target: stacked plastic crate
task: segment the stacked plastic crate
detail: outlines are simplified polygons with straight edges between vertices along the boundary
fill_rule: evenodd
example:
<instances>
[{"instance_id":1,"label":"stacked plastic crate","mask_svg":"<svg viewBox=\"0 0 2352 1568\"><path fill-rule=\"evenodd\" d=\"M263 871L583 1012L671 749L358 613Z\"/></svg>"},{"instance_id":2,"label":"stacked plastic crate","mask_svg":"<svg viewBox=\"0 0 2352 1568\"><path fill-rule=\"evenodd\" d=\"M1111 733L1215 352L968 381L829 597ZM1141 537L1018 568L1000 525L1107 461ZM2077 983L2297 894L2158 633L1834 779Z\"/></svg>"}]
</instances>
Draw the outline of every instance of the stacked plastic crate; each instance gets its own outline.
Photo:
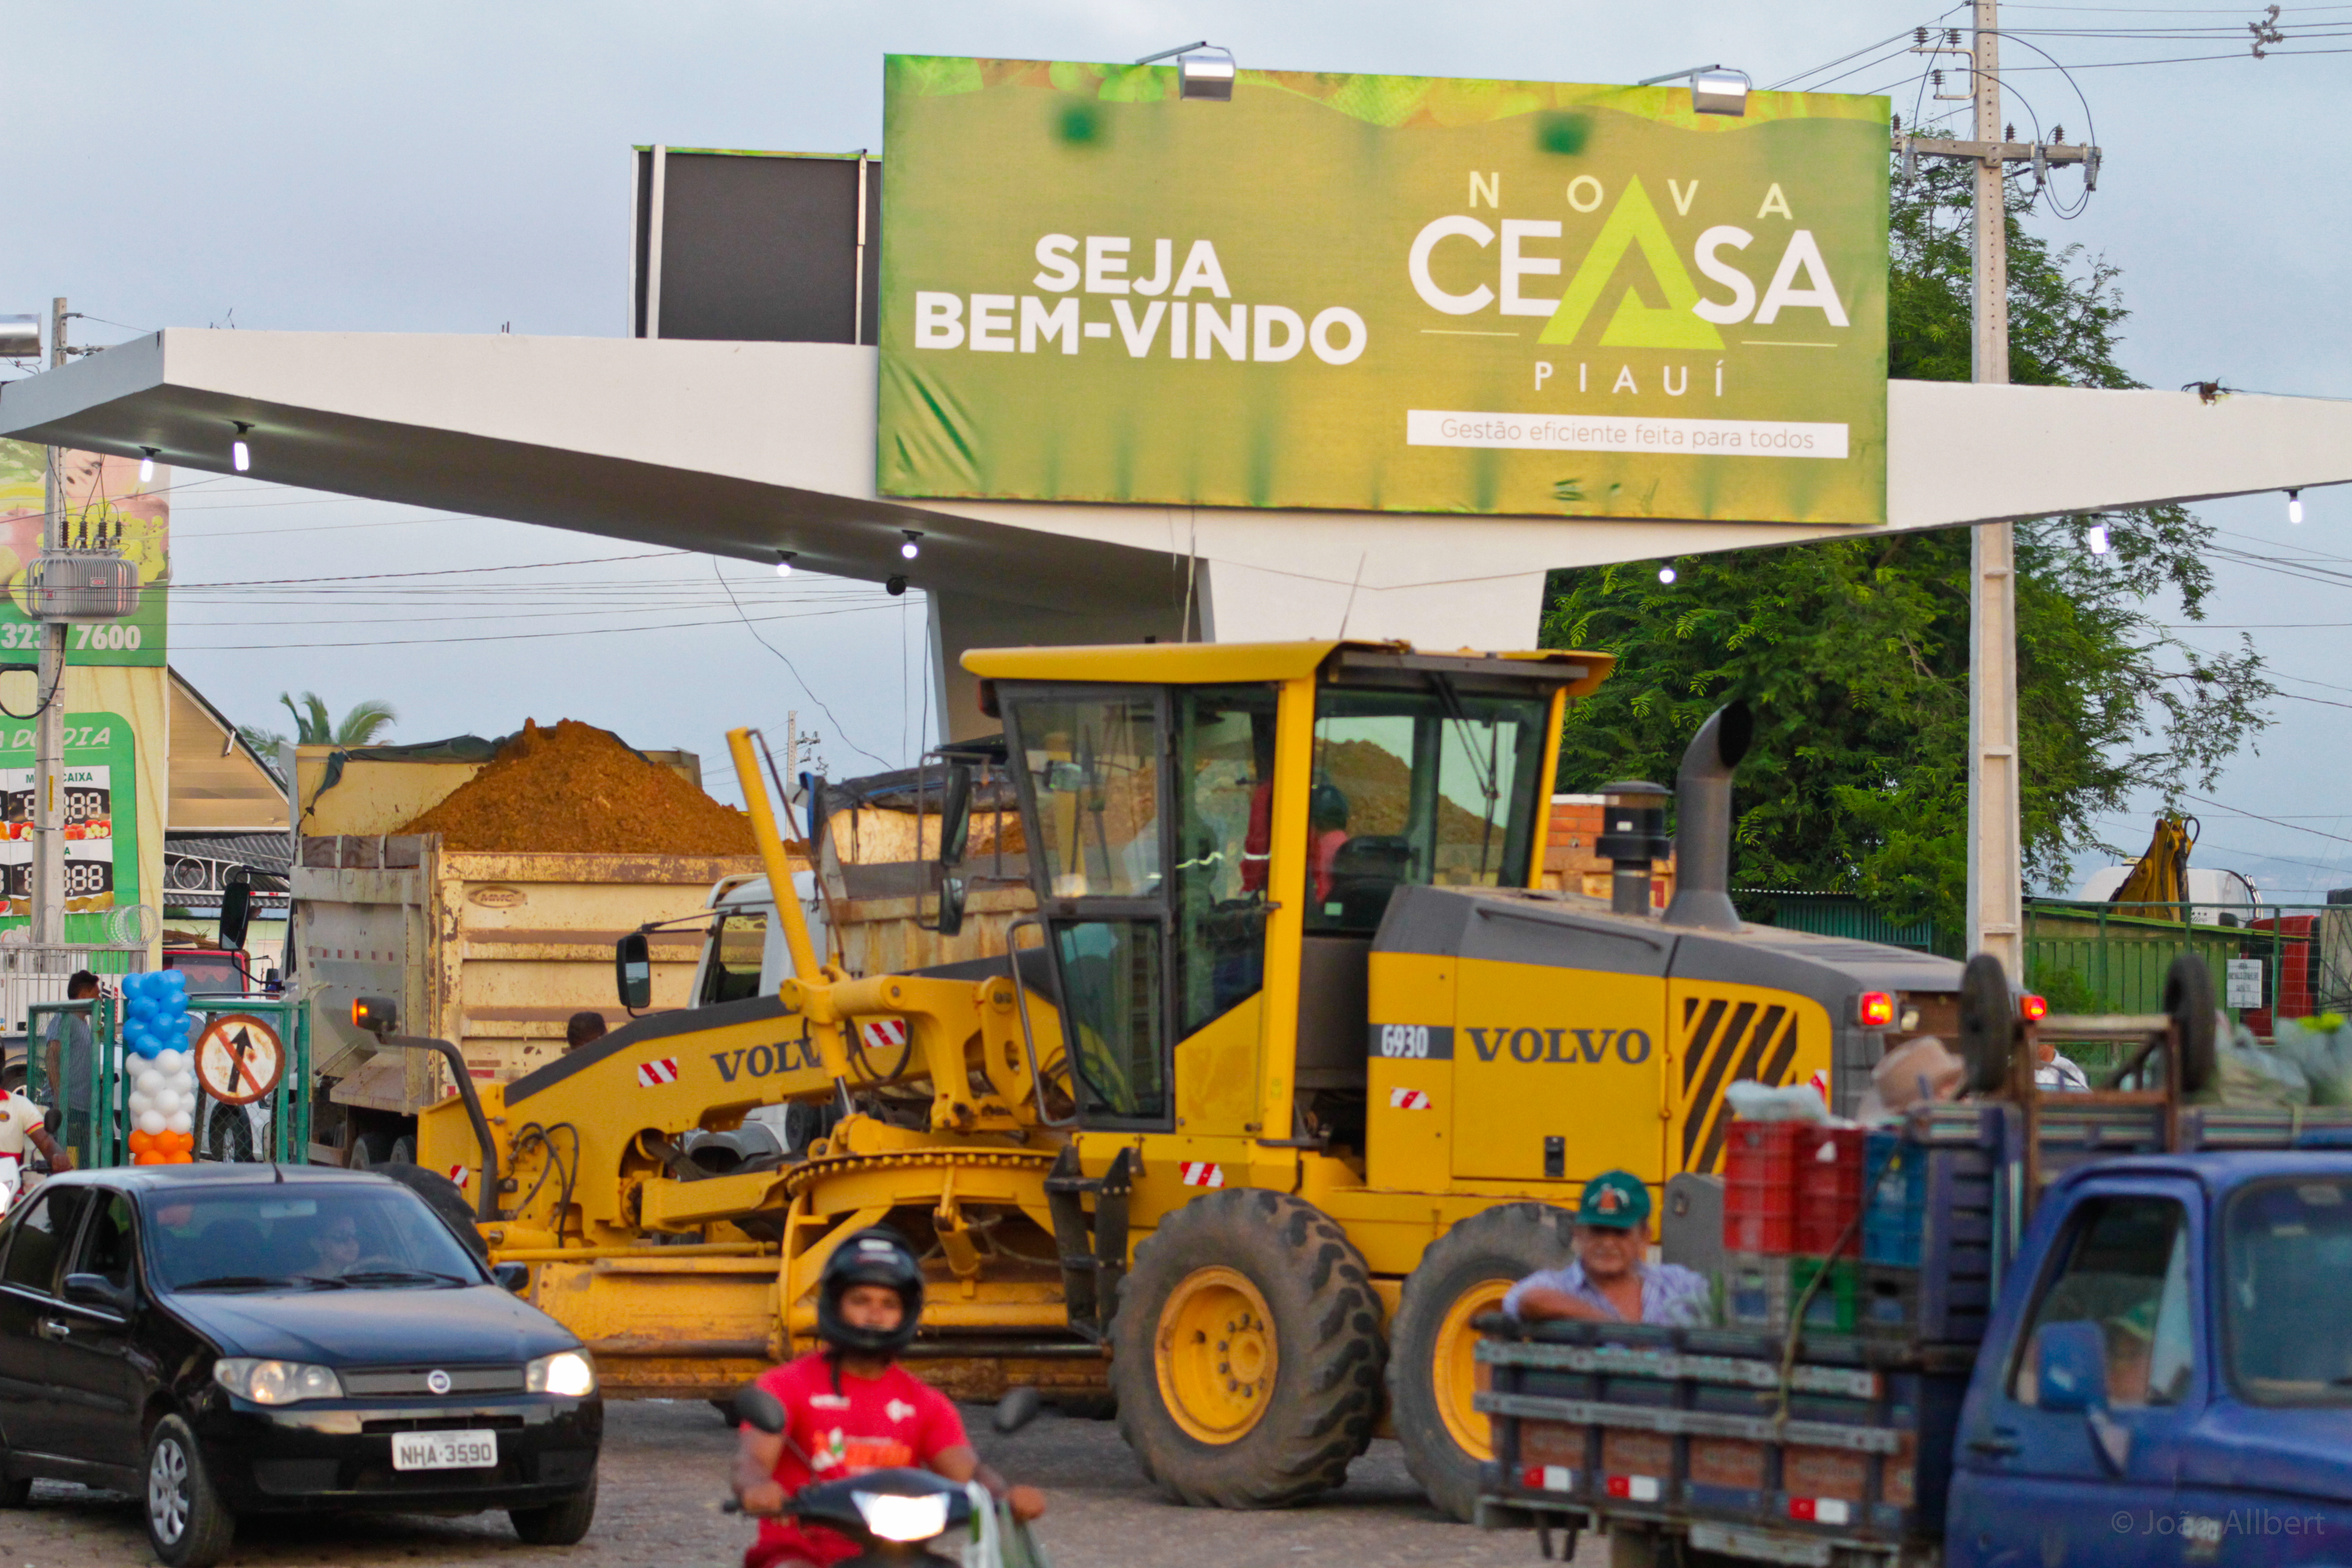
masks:
<instances>
[{"instance_id":1,"label":"stacked plastic crate","mask_svg":"<svg viewBox=\"0 0 2352 1568\"><path fill-rule=\"evenodd\" d=\"M1808 1334L1850 1334L1857 1331L1861 1298L1862 1212L1866 1135L1863 1130L1795 1121L1736 1121L1729 1128L1725 1165L1725 1268L1720 1283L1719 1314L1727 1327L1766 1332L1785 1331L1800 1309Z\"/></svg>"},{"instance_id":2,"label":"stacked plastic crate","mask_svg":"<svg viewBox=\"0 0 2352 1568\"><path fill-rule=\"evenodd\" d=\"M2000 1108L1987 1108L1979 1117L1943 1118L1913 1131L1878 1131L1868 1133L1865 1160L1872 1184L1863 1226L1861 1331L1873 1341L1906 1346L1970 1345L1982 1341L1996 1287L1995 1173L2007 1127Z\"/></svg>"}]
</instances>

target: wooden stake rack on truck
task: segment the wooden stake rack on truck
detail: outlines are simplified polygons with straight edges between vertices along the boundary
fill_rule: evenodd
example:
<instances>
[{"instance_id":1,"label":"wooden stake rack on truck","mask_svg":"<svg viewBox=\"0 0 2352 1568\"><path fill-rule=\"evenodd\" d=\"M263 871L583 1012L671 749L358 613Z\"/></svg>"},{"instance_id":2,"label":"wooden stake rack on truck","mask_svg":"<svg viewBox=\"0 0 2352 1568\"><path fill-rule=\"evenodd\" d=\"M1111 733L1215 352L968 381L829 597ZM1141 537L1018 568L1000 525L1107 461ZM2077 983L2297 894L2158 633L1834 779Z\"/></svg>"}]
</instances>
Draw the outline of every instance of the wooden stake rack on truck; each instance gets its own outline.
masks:
<instances>
[{"instance_id":1,"label":"wooden stake rack on truck","mask_svg":"<svg viewBox=\"0 0 2352 1568\"><path fill-rule=\"evenodd\" d=\"M1485 1320L1476 1355L1490 1381L1475 1400L1493 1426L1478 1519L1490 1528L1537 1527L1547 1557L1556 1531L1605 1531L1613 1566L1746 1561L1818 1565L2303 1562L2313 1535L2352 1535L2352 1110L2305 1107L2236 1109L2187 1102L2216 1077L2211 978L2194 955L2174 965L2163 1016L2034 1020L1988 957L1969 964L1960 998L1959 1046L1973 1099L1916 1107L1899 1127L1868 1131L1790 1122L1740 1123L1756 1145L1790 1151L1783 1179L1796 1194L1857 1141L1866 1175L1850 1205L1742 1200L1736 1163L1725 1218L1727 1249L1758 1242L1754 1215L1800 1210L1817 1253L1729 1253L1718 1281L1717 1327ZM2089 1093L2036 1088L2041 1040L2120 1040L2120 1063Z\"/></svg>"}]
</instances>

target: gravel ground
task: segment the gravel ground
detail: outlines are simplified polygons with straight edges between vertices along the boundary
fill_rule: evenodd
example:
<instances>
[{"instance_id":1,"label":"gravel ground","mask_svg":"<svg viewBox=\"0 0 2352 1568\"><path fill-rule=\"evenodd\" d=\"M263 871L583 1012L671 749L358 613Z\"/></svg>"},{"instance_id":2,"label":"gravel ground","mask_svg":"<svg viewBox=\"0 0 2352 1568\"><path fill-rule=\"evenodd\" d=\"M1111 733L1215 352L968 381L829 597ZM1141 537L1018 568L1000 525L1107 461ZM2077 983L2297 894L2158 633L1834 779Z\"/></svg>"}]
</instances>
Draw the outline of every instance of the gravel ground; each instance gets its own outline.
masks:
<instances>
[{"instance_id":1,"label":"gravel ground","mask_svg":"<svg viewBox=\"0 0 2352 1568\"><path fill-rule=\"evenodd\" d=\"M1009 1475L1046 1488L1052 1508L1040 1531L1059 1568L1265 1568L1322 1559L1361 1568L1398 1565L1531 1565L1539 1562L1530 1534L1480 1532L1435 1513L1412 1483L1394 1441L1380 1441L1353 1467L1348 1487L1315 1506L1266 1514L1181 1510L1162 1501L1142 1479L1111 1422L1069 1418L1050 1411L1010 1438L988 1432L985 1409L966 1409L982 1452ZM231 1565L339 1565L578 1564L580 1568L733 1568L751 1532L744 1521L719 1512L733 1435L703 1403L629 1402L608 1405L598 1520L585 1542L571 1549L523 1547L501 1515L254 1520L241 1525ZM0 1514L0 1568L135 1568L152 1563L136 1506L127 1498L44 1481L25 1510ZM1586 1542L1576 1568L1601 1568L1606 1544Z\"/></svg>"}]
</instances>

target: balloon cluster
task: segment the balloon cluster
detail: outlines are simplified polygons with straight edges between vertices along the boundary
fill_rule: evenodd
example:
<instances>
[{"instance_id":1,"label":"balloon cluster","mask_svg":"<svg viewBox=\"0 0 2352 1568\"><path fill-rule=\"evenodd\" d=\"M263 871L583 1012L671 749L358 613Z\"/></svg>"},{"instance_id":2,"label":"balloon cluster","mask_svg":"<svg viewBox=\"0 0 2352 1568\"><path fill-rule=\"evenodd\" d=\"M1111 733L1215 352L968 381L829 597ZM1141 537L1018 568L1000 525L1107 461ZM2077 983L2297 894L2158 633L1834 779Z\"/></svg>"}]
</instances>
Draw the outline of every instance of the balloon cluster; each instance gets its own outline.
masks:
<instances>
[{"instance_id":1,"label":"balloon cluster","mask_svg":"<svg viewBox=\"0 0 2352 1568\"><path fill-rule=\"evenodd\" d=\"M131 1131L128 1142L135 1164L187 1163L194 1160L195 1114L200 1103L191 1044L200 1024L188 1013L185 977L175 970L128 974L121 983L126 1008L121 1037L129 1054L125 1064Z\"/></svg>"}]
</instances>

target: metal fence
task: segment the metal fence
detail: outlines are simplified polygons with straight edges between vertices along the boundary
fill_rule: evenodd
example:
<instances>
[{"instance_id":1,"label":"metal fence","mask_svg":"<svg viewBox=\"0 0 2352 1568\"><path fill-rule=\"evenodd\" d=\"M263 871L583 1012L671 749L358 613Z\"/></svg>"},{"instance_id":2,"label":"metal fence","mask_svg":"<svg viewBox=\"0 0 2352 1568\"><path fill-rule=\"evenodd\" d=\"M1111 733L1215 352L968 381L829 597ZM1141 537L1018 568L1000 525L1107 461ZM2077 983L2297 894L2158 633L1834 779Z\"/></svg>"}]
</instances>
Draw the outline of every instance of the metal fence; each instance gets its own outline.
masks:
<instances>
[{"instance_id":1,"label":"metal fence","mask_svg":"<svg viewBox=\"0 0 2352 1568\"><path fill-rule=\"evenodd\" d=\"M2352 1013L2352 905L2263 905L2240 914L2221 914L2209 904L2113 904L2029 898L2025 907L2026 985L2048 998L2053 1012L2151 1013L2161 1009L2165 973L2179 955L2192 952L2206 961L2218 1001L2258 1035L2270 1035L2278 1018L2308 1016L2326 1012Z\"/></svg>"},{"instance_id":2,"label":"metal fence","mask_svg":"<svg viewBox=\"0 0 2352 1568\"><path fill-rule=\"evenodd\" d=\"M33 1005L64 1002L70 975L86 970L106 979L147 970L149 952L147 944L45 944L0 942L0 1033L21 1034L26 1031Z\"/></svg>"}]
</instances>

